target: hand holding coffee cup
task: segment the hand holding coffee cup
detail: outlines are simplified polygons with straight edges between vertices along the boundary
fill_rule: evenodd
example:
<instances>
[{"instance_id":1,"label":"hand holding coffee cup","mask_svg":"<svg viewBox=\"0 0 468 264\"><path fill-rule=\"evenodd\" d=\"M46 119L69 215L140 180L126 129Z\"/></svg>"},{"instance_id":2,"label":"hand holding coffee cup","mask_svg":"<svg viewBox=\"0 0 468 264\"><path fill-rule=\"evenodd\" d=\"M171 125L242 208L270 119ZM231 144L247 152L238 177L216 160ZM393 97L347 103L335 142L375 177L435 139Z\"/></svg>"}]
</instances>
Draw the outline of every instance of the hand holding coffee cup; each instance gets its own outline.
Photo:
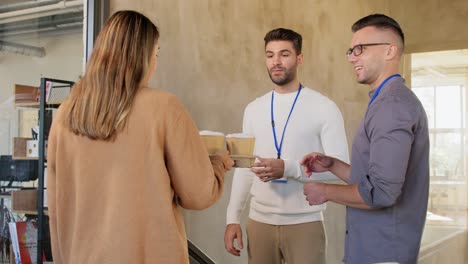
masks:
<instances>
[{"instance_id":1,"label":"hand holding coffee cup","mask_svg":"<svg viewBox=\"0 0 468 264\"><path fill-rule=\"evenodd\" d=\"M234 160L230 158L229 153L225 148L225 138L223 133L211 131L204 130L199 132L200 135L206 147L211 159L214 157L218 157L223 163L225 169L230 170L235 164Z\"/></svg>"},{"instance_id":2,"label":"hand holding coffee cup","mask_svg":"<svg viewBox=\"0 0 468 264\"><path fill-rule=\"evenodd\" d=\"M256 175L261 181L266 182L273 180L277 180L283 178L284 174L284 160L280 159L272 158L265 158L257 157L257 162L252 166L255 166L251 168L251 171L256 174Z\"/></svg>"},{"instance_id":3,"label":"hand holding coffee cup","mask_svg":"<svg viewBox=\"0 0 468 264\"><path fill-rule=\"evenodd\" d=\"M217 156L222 160L224 167L226 170L230 170L235 164L235 161L229 156L229 152L226 150L219 150L212 156Z\"/></svg>"}]
</instances>

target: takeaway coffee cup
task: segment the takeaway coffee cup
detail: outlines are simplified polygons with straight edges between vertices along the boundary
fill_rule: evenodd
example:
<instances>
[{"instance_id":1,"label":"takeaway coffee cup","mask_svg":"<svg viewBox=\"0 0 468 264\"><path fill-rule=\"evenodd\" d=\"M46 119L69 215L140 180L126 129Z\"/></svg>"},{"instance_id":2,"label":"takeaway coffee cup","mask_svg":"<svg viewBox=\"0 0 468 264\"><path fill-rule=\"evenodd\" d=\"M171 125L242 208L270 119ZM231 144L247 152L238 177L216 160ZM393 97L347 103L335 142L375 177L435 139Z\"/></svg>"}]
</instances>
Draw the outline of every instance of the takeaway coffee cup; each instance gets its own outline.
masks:
<instances>
[{"instance_id":1,"label":"takeaway coffee cup","mask_svg":"<svg viewBox=\"0 0 468 264\"><path fill-rule=\"evenodd\" d=\"M231 155L253 156L254 147L255 143L255 138L251 135L244 133L239 133L235 134L230 134L226 136L226 138L227 148Z\"/></svg>"},{"instance_id":2,"label":"takeaway coffee cup","mask_svg":"<svg viewBox=\"0 0 468 264\"><path fill-rule=\"evenodd\" d=\"M204 130L199 132L200 135L207 149L209 154L214 154L218 151L224 149L225 142L225 138L224 133L211 131Z\"/></svg>"},{"instance_id":3,"label":"takeaway coffee cup","mask_svg":"<svg viewBox=\"0 0 468 264\"><path fill-rule=\"evenodd\" d=\"M232 158L235 162L235 167L250 167L255 163L255 158L253 155L254 151L255 139L253 136L245 133L239 133L235 134L230 134L226 136L226 140L227 148Z\"/></svg>"}]
</instances>

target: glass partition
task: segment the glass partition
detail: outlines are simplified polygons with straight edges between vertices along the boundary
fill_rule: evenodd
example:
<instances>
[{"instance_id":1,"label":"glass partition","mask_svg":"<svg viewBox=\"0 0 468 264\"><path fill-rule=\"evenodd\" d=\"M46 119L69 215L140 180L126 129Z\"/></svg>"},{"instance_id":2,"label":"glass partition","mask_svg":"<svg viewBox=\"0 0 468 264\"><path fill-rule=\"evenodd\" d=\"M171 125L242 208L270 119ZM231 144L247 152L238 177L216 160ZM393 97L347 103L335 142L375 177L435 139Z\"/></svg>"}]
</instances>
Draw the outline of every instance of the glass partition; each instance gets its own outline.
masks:
<instances>
[{"instance_id":1,"label":"glass partition","mask_svg":"<svg viewBox=\"0 0 468 264\"><path fill-rule=\"evenodd\" d=\"M0 4L0 77L0 127L0 154L6 155L12 153L12 138L18 136L31 137L31 129L37 125L37 111L15 111L15 85L22 85L39 87L41 77L46 77L76 81L81 74L83 62L83 35L84 1L80 0L67 1L53 0L30 1L20 0L2 0Z\"/></svg>"},{"instance_id":2,"label":"glass partition","mask_svg":"<svg viewBox=\"0 0 468 264\"><path fill-rule=\"evenodd\" d=\"M30 155L37 145L33 140L37 135L39 124L38 120L39 112L39 88L42 77L66 80L74 82L79 79L83 66L84 39L83 35L85 0L1 0L0 6L0 155L12 155L15 160L39 160L39 168L44 169L43 155ZM46 233L47 219L41 209L37 204L41 204L44 189L40 188L36 191L37 203L31 200L31 208L38 210L23 211L21 207L14 209L12 199L7 198L9 193L19 188L43 186L43 180L18 183L19 182L0 182L0 203L2 207L2 212L7 212L3 206L13 211L12 217L17 220L30 219L36 218L39 226L37 236L37 250L45 252L46 260L50 260L49 240ZM0 254L0 263L9 259L3 250ZM3 234L0 246L6 248L5 244L9 237ZM5 231L5 215L1 215L0 219L2 224L1 228ZM41 255L39 254L37 263L41 262ZM16 197L20 196L21 192L16 192ZM20 151L25 155L17 155ZM30 216L37 214L37 218Z\"/></svg>"}]
</instances>

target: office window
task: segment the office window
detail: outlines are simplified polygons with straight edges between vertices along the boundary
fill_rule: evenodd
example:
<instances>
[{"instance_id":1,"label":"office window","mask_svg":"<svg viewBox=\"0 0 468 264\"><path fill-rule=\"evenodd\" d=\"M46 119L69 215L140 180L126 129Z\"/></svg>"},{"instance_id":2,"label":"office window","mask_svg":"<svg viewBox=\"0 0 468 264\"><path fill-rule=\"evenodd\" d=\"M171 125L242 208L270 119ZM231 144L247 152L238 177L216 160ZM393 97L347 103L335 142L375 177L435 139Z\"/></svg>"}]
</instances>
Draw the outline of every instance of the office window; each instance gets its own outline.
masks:
<instances>
[{"instance_id":1,"label":"office window","mask_svg":"<svg viewBox=\"0 0 468 264\"><path fill-rule=\"evenodd\" d=\"M412 89L421 101L426 111L429 123L430 141L430 190L428 210L428 224L452 226L466 226L468 202L466 194L468 190L467 183L467 135L466 120L467 116L466 97L466 86L468 78L468 50L455 50L436 52L412 54L411 58L412 64Z\"/></svg>"}]
</instances>

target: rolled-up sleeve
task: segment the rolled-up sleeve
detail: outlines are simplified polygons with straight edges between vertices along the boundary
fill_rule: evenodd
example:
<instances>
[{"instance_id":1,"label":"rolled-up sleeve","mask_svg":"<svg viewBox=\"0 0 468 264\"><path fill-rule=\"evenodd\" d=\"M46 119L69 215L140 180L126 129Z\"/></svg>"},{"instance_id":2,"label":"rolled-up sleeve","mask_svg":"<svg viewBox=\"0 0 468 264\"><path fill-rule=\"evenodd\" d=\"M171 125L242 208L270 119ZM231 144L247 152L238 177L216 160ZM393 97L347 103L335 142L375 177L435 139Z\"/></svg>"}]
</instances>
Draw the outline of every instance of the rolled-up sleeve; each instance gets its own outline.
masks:
<instances>
[{"instance_id":1,"label":"rolled-up sleeve","mask_svg":"<svg viewBox=\"0 0 468 264\"><path fill-rule=\"evenodd\" d=\"M412 107L397 97L393 96L389 96L377 105L371 115L366 118L367 135L370 141L370 157L368 171L369 173L358 182L358 189L361 196L368 206L374 208L382 208L392 206L398 199L402 191L412 144L414 137L413 129L416 122Z\"/></svg>"}]
</instances>

